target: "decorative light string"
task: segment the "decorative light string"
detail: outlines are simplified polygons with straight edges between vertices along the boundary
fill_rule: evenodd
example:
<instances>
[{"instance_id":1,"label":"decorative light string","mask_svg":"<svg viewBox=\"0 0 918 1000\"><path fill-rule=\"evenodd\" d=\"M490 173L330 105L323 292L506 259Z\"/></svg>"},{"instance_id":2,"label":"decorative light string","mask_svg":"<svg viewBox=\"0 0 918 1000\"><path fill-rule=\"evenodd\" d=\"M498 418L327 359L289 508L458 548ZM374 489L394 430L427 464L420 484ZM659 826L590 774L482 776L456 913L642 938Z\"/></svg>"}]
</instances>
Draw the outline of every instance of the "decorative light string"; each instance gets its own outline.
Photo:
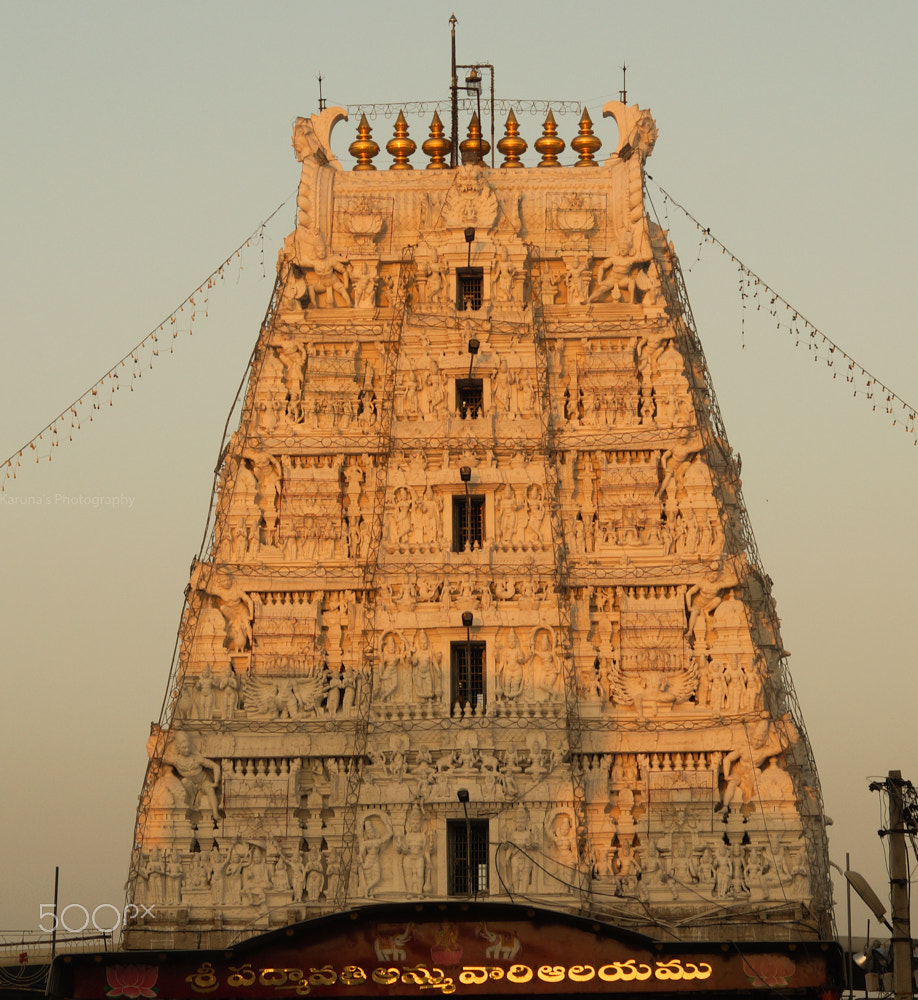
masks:
<instances>
[{"instance_id":1,"label":"decorative light string","mask_svg":"<svg viewBox=\"0 0 918 1000\"><path fill-rule=\"evenodd\" d=\"M135 380L140 379L145 371L152 368L154 360L168 344L168 353L173 354L180 333L193 334L193 325L201 308L207 318L210 292L224 276L225 270L242 257L242 252L256 242L261 246L261 265L264 273L264 237L266 227L291 199L292 193L202 282L156 327L68 406L4 462L0 466L4 473L0 491L5 492L8 481L16 479L23 462L34 454L36 463L45 458L49 461L66 433L68 441L72 441L74 431L80 430L84 422L91 422L104 405L113 406L115 394L126 385L133 393ZM179 320L187 311L188 326L183 328Z\"/></svg>"},{"instance_id":2,"label":"decorative light string","mask_svg":"<svg viewBox=\"0 0 918 1000\"><path fill-rule=\"evenodd\" d=\"M892 426L900 425L913 436L913 445L918 446L916 430L917 410L859 363L811 322L796 308L746 265L721 241L713 235L709 227L705 227L649 175L645 174L647 180L652 181L664 198L664 213L670 203L679 210L696 226L700 236L697 264L703 247L708 243L720 249L738 269L742 315L741 324L742 343L745 348L745 330L746 312L754 303L756 313L765 309L775 321L777 329L784 331L795 338L795 347L805 342L816 364L824 363L832 372L832 378L838 380L839 374L850 387L854 397L860 395L871 403L874 411L881 410L893 418Z\"/></svg>"}]
</instances>

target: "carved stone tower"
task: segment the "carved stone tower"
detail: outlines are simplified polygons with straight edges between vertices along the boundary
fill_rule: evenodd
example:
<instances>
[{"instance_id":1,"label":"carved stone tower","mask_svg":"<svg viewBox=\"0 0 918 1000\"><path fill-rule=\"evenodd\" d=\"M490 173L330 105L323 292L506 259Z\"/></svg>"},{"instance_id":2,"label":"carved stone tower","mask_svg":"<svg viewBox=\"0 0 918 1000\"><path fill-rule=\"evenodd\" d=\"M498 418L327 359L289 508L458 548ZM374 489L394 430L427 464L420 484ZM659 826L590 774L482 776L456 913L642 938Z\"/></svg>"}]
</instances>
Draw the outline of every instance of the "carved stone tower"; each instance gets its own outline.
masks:
<instances>
[{"instance_id":1,"label":"carved stone tower","mask_svg":"<svg viewBox=\"0 0 918 1000\"><path fill-rule=\"evenodd\" d=\"M218 947L260 931L375 901L460 897L528 903L593 917L647 934L700 940L827 937L830 904L824 819L816 773L788 676L768 579L761 568L675 254L643 204L643 167L658 133L649 112L611 101L602 112L619 126L611 157L596 161L599 140L585 111L574 139L575 167L559 164L564 144L550 111L534 168L520 163L526 145L512 111L499 144L503 165L487 167L476 117L456 168L438 116L423 147L429 169L411 169L415 145L402 115L387 146L392 166L377 170L379 147L362 119L347 171L330 152L329 133L345 112L334 108L296 123L293 146L302 165L298 223L281 252L274 295L251 362L240 425L223 449L210 545L192 570L166 712L150 738L130 872L130 898L154 910L127 929L129 948Z\"/></svg>"}]
</instances>

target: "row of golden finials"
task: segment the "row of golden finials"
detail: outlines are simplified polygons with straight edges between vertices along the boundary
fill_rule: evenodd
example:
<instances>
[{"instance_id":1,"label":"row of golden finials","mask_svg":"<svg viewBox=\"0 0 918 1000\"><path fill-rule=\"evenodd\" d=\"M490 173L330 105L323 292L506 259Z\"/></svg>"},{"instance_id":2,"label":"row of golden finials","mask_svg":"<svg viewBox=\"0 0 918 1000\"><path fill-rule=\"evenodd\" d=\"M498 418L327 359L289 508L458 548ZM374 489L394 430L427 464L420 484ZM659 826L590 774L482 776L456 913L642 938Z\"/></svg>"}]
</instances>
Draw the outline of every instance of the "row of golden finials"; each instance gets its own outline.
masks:
<instances>
[{"instance_id":1,"label":"row of golden finials","mask_svg":"<svg viewBox=\"0 0 918 1000\"><path fill-rule=\"evenodd\" d=\"M449 169L452 143L444 134L444 126L436 111L430 125L430 135L420 148L431 160L425 169ZM501 168L524 167L521 158L529 146L520 136L518 120L511 109L505 124L505 134L497 143L497 149L504 157ZM409 159L418 146L408 135L408 124L401 110L395 122L394 136L386 145L386 150L394 158L389 170L412 170ZM550 109L543 125L543 134L534 144L534 149L542 155L537 167L561 167L558 157L567 144L557 134L557 125ZM569 144L578 154L577 167L598 167L594 155L603 144L593 133L591 119L585 107L579 122L578 134ZM357 130L357 139L349 145L349 151L356 160L355 171L378 169L371 161L379 154L380 147L371 137L371 128L363 114ZM476 112L470 120L467 138L458 145L462 164L482 162L491 149L490 143L483 137L479 119Z\"/></svg>"}]
</instances>

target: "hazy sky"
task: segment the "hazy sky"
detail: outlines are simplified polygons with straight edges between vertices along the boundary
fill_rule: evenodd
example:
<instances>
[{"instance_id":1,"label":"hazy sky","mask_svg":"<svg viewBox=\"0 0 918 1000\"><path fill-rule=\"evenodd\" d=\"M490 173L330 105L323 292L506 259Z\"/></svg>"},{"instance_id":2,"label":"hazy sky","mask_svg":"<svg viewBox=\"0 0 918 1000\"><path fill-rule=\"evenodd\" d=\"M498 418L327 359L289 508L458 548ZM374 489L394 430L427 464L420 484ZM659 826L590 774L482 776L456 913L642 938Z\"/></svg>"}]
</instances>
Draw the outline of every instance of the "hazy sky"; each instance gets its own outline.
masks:
<instances>
[{"instance_id":1,"label":"hazy sky","mask_svg":"<svg viewBox=\"0 0 918 1000\"><path fill-rule=\"evenodd\" d=\"M298 168L289 145L292 121L316 111L318 72L330 104L446 98L449 79L449 6L424 3L58 2L8 3L0 5L2 180L0 184L0 461L15 451L174 309L297 186ZM915 193L918 8L914 3L662 2L630 5L577 1L563 5L469 2L457 7L459 59L495 63L498 97L582 100L609 152L615 127L599 117L603 102L619 97L622 61L628 62L628 99L652 110L661 133L648 172L817 326L912 404L918 402ZM233 265L171 357L164 339L154 366L52 455L25 467L0 499L3 716L0 728L0 929L38 929L39 905L52 899L54 865L61 865L61 903L121 905L149 723L159 717L190 563L200 544L223 424L270 296L276 252L295 216L292 199L258 245ZM742 457L745 500L778 604L793 679L821 775L836 862L847 852L883 897L886 872L880 801L867 782L895 767L918 782L914 735L918 454L911 437L775 326L765 310L742 313L737 270L719 251L699 250L696 230L667 213L731 442ZM336 145L342 159L354 134L355 120L338 126ZM520 114L522 135L532 144L541 122ZM379 119L373 135L382 146L391 136L391 122ZM856 903L854 927L863 934L868 912ZM569 141L577 129L572 116L559 129ZM413 120L412 135L420 145L427 130Z\"/></svg>"}]
</instances>

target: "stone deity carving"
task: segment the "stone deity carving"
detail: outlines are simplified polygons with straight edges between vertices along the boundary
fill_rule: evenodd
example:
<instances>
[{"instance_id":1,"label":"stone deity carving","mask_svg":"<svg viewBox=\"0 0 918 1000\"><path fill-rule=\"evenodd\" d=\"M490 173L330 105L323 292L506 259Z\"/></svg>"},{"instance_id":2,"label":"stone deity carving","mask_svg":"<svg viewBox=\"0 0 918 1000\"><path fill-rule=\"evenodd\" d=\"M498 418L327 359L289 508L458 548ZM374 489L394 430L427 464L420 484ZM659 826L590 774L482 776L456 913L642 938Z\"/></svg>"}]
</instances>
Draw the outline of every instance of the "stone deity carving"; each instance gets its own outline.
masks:
<instances>
[{"instance_id":1,"label":"stone deity carving","mask_svg":"<svg viewBox=\"0 0 918 1000\"><path fill-rule=\"evenodd\" d=\"M396 838L396 849L401 858L401 865L406 893L411 897L420 897L426 893L431 861L431 847L430 836L424 829L424 819L421 810L413 806L406 816L404 833Z\"/></svg>"},{"instance_id":2,"label":"stone deity carving","mask_svg":"<svg viewBox=\"0 0 918 1000\"><path fill-rule=\"evenodd\" d=\"M188 809L196 809L199 797L203 798L209 808L216 828L220 817L216 790L220 782L221 770L218 763L197 753L194 749L189 736L185 732L178 731L163 754L163 763L172 767L179 777L185 790Z\"/></svg>"},{"instance_id":3,"label":"stone deity carving","mask_svg":"<svg viewBox=\"0 0 918 1000\"><path fill-rule=\"evenodd\" d=\"M382 812L374 812L366 815L363 822L359 843L358 862L363 895L371 899L383 876L382 850L392 838L393 832L389 819Z\"/></svg>"},{"instance_id":4,"label":"stone deity carving","mask_svg":"<svg viewBox=\"0 0 918 1000\"><path fill-rule=\"evenodd\" d=\"M318 902L325 884L325 860L319 844L315 844L306 851L304 860L305 882L305 889L306 897L309 902Z\"/></svg>"},{"instance_id":5,"label":"stone deity carving","mask_svg":"<svg viewBox=\"0 0 918 1000\"><path fill-rule=\"evenodd\" d=\"M509 849L508 872L510 887L514 893L527 894L532 886L534 870L534 862L531 852L538 847L537 837L531 825L529 811L523 806L519 806L514 817L512 828L506 838L513 847Z\"/></svg>"},{"instance_id":6,"label":"stone deity carving","mask_svg":"<svg viewBox=\"0 0 918 1000\"><path fill-rule=\"evenodd\" d=\"M190 588L216 598L219 610L224 618L226 630L225 646L232 652L242 652L250 647L252 636L252 621L254 614L254 606L251 598L229 572L214 572L209 564L197 562L191 575Z\"/></svg>"},{"instance_id":7,"label":"stone deity carving","mask_svg":"<svg viewBox=\"0 0 918 1000\"><path fill-rule=\"evenodd\" d=\"M508 700L518 699L524 692L525 682L525 666L527 662L526 654L520 647L518 637L514 629L510 629L507 634L506 646L499 648L498 654L497 677L499 696Z\"/></svg>"},{"instance_id":8,"label":"stone deity carving","mask_svg":"<svg viewBox=\"0 0 918 1000\"><path fill-rule=\"evenodd\" d=\"M546 835L559 880L566 883L576 882L576 873L579 863L573 815L569 810L552 810L546 819Z\"/></svg>"},{"instance_id":9,"label":"stone deity carving","mask_svg":"<svg viewBox=\"0 0 918 1000\"><path fill-rule=\"evenodd\" d=\"M760 794L758 786L759 768L762 762L783 752L786 747L799 739L799 734L788 716L783 719L784 733L777 731L766 714L758 723L747 727L746 738L739 746L724 757L721 765L725 784L721 803L715 806L715 810L729 809L735 801L739 806L755 801Z\"/></svg>"},{"instance_id":10,"label":"stone deity carving","mask_svg":"<svg viewBox=\"0 0 918 1000\"><path fill-rule=\"evenodd\" d=\"M417 646L412 655L411 660L415 699L424 702L431 702L439 699L442 662L442 653L431 651L429 639L426 631L422 630L418 633Z\"/></svg>"}]
</instances>

